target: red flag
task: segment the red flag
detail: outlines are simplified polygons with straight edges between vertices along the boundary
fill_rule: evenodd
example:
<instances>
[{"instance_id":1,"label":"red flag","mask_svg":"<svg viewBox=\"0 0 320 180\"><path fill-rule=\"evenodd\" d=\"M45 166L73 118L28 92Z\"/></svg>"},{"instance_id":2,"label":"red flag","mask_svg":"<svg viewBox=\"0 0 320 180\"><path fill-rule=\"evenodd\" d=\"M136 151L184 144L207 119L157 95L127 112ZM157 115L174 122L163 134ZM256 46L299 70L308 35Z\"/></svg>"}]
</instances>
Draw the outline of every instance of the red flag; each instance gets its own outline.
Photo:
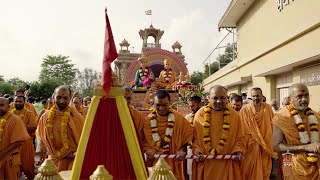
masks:
<instances>
[{"instance_id":1,"label":"red flag","mask_svg":"<svg viewBox=\"0 0 320 180\"><path fill-rule=\"evenodd\" d=\"M145 13L145 15L152 15L152 10L146 10Z\"/></svg>"},{"instance_id":2,"label":"red flag","mask_svg":"<svg viewBox=\"0 0 320 180\"><path fill-rule=\"evenodd\" d=\"M106 25L105 32L104 51L102 69L102 75L101 84L106 93L108 93L111 87L112 83L112 73L111 64L118 56L115 44L109 20L107 13L107 9L105 9L105 13Z\"/></svg>"}]
</instances>

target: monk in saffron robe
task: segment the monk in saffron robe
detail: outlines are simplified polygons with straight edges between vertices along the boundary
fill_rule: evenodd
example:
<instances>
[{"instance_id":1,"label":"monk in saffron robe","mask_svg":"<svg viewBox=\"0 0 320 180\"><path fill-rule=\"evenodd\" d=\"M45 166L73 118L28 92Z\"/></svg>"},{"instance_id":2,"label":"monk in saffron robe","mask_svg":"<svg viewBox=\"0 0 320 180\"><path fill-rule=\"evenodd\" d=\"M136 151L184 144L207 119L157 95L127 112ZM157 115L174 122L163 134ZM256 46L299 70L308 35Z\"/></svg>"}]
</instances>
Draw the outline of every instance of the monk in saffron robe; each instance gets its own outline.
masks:
<instances>
[{"instance_id":1,"label":"monk in saffron robe","mask_svg":"<svg viewBox=\"0 0 320 180\"><path fill-rule=\"evenodd\" d=\"M83 114L85 118L86 118L89 108L91 101L91 97L87 96L83 99L83 105L82 103L83 109Z\"/></svg>"},{"instance_id":2,"label":"monk in saffron robe","mask_svg":"<svg viewBox=\"0 0 320 180\"><path fill-rule=\"evenodd\" d=\"M82 106L81 99L78 97L74 97L72 100L72 102L74 105L77 111L83 116L84 116L83 107Z\"/></svg>"},{"instance_id":3,"label":"monk in saffron robe","mask_svg":"<svg viewBox=\"0 0 320 180\"><path fill-rule=\"evenodd\" d=\"M83 116L75 109L70 107L69 105L71 97L71 90L66 86L60 86L55 89L54 98L55 105L51 109L47 111L41 116L38 127L41 141L49 154L49 158L52 158L56 163L58 167L58 171L70 170L72 167L80 137L83 126L84 120Z\"/></svg>"},{"instance_id":4,"label":"monk in saffron robe","mask_svg":"<svg viewBox=\"0 0 320 180\"><path fill-rule=\"evenodd\" d=\"M33 105L33 104L26 102L25 103L26 109L32 112L36 118L38 115L38 114L34 106ZM22 89L18 89L17 91L16 89L14 96L25 96L25 94L23 90ZM12 110L14 107L14 103L11 103L10 105Z\"/></svg>"},{"instance_id":5,"label":"monk in saffron robe","mask_svg":"<svg viewBox=\"0 0 320 180\"><path fill-rule=\"evenodd\" d=\"M188 102L192 111L192 113L186 115L185 118L185 119L189 121L192 126L193 126L194 120L195 115L198 110L202 107L201 98L201 97L194 95L189 100L189 102ZM193 159L188 159L187 162L187 173L189 177L188 179L192 179L192 167ZM187 155L192 155L192 142L190 142L188 147L187 150Z\"/></svg>"},{"instance_id":6,"label":"monk in saffron robe","mask_svg":"<svg viewBox=\"0 0 320 180\"><path fill-rule=\"evenodd\" d=\"M320 152L319 133L319 124L320 116L308 107L310 99L308 88L302 84L294 84L289 89L289 93L291 100L291 104L287 105L277 112L272 122L273 124L273 146L275 151L282 153L289 151L289 152L294 154L292 158L292 166L288 168L288 171L283 171L284 179L289 180L311 180L320 179L319 173L320 169L319 152Z\"/></svg>"},{"instance_id":7,"label":"monk in saffron robe","mask_svg":"<svg viewBox=\"0 0 320 180\"><path fill-rule=\"evenodd\" d=\"M131 105L131 104L133 97L133 92L131 88L127 87L124 88L125 92L124 98L126 99L127 103L132 119L134 123L137 135L141 149L142 149L144 135L143 134L143 127L145 119L143 115Z\"/></svg>"},{"instance_id":8,"label":"monk in saffron robe","mask_svg":"<svg viewBox=\"0 0 320 180\"><path fill-rule=\"evenodd\" d=\"M143 129L144 129L145 138L144 149L147 155L148 161L152 161L155 163L153 156L155 154L176 154L178 158L174 159L165 159L168 164L172 169L173 173L177 179L181 180L185 179L184 174L183 160L184 160L186 153L187 144L192 141L193 133L192 127L190 123L179 113L170 108L170 97L169 93L165 90L159 90L155 95L155 108L151 114L146 118Z\"/></svg>"},{"instance_id":9,"label":"monk in saffron robe","mask_svg":"<svg viewBox=\"0 0 320 180\"><path fill-rule=\"evenodd\" d=\"M24 142L21 148L21 156L22 170L28 178L28 179L32 179L34 178L34 174L35 166L34 167L35 160L34 162L35 151L33 143L34 133L36 131L37 125L36 118L33 113L25 108L25 97L23 96L15 96L14 103L14 108L11 113L18 115L23 121L29 134L30 138Z\"/></svg>"},{"instance_id":10,"label":"monk in saffron robe","mask_svg":"<svg viewBox=\"0 0 320 180\"><path fill-rule=\"evenodd\" d=\"M18 116L13 114L9 111L10 107L7 99L0 97L0 129L3 131L0 131L0 179L4 179L17 180L19 179L20 167L21 163L20 156L20 148L23 143L30 137L22 120Z\"/></svg>"},{"instance_id":11,"label":"monk in saffron robe","mask_svg":"<svg viewBox=\"0 0 320 180\"><path fill-rule=\"evenodd\" d=\"M215 180L213 179L222 180L241 180L240 164L239 160L242 160L244 152L244 136L239 114L227 105L228 101L227 96L227 91L223 86L215 85L209 89L209 104L199 109L195 116L194 123L194 132L193 153L198 156L197 160L192 163L197 167L193 167L192 179L195 180ZM238 158L233 160L217 160L213 159L209 160L204 160L204 155L238 155Z\"/></svg>"},{"instance_id":12,"label":"monk in saffron robe","mask_svg":"<svg viewBox=\"0 0 320 180\"><path fill-rule=\"evenodd\" d=\"M263 102L262 101L262 90L259 88L253 88L251 91L251 95L254 101L243 107L240 111L240 116L242 120L244 128L245 135L246 149L245 160L242 162L241 167L243 179L269 179L272 167L272 157L275 158L277 154L273 151L272 140L272 127L271 122L274 115L271 106Z\"/></svg>"},{"instance_id":13,"label":"monk in saffron robe","mask_svg":"<svg viewBox=\"0 0 320 180\"><path fill-rule=\"evenodd\" d=\"M170 59L165 59L164 62L164 70L161 71L158 80L156 82L156 86L161 89L172 89L173 87L176 83L176 72L171 69L171 63L172 63Z\"/></svg>"}]
</instances>

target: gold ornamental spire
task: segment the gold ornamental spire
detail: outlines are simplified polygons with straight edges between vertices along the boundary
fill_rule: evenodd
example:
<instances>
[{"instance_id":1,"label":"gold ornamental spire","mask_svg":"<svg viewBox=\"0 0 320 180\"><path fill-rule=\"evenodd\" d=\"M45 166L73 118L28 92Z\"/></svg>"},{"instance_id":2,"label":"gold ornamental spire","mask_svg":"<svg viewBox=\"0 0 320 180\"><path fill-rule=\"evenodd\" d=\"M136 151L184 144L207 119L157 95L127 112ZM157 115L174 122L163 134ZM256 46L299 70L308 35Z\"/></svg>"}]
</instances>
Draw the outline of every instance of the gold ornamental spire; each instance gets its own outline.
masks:
<instances>
[{"instance_id":1,"label":"gold ornamental spire","mask_svg":"<svg viewBox=\"0 0 320 180\"><path fill-rule=\"evenodd\" d=\"M38 170L39 172L34 179L35 180L63 180L62 177L58 174L58 170L56 166L55 165L52 160L50 160L46 159L41 165Z\"/></svg>"},{"instance_id":2,"label":"gold ornamental spire","mask_svg":"<svg viewBox=\"0 0 320 180\"><path fill-rule=\"evenodd\" d=\"M169 165L167 164L163 158L160 158L156 164L156 165L152 167L152 172L151 172L149 177L148 180L176 180L176 178L171 171L171 169Z\"/></svg>"},{"instance_id":3,"label":"gold ornamental spire","mask_svg":"<svg viewBox=\"0 0 320 180\"><path fill-rule=\"evenodd\" d=\"M113 179L112 175L109 174L104 165L98 165L97 169L96 169L90 177L90 180L111 180Z\"/></svg>"}]
</instances>

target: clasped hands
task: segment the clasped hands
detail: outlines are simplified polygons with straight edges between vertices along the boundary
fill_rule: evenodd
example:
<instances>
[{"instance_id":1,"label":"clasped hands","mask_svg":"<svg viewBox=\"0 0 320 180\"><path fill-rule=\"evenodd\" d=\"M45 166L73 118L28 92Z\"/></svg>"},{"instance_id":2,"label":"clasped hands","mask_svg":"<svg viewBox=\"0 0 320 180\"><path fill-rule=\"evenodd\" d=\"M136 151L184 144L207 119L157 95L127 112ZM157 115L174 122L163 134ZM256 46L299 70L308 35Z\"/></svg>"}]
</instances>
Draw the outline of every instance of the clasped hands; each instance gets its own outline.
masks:
<instances>
[{"instance_id":1,"label":"clasped hands","mask_svg":"<svg viewBox=\"0 0 320 180\"><path fill-rule=\"evenodd\" d=\"M304 150L308 152L319 153L320 153L320 143L318 142L313 142L315 143L307 144L304 146Z\"/></svg>"}]
</instances>

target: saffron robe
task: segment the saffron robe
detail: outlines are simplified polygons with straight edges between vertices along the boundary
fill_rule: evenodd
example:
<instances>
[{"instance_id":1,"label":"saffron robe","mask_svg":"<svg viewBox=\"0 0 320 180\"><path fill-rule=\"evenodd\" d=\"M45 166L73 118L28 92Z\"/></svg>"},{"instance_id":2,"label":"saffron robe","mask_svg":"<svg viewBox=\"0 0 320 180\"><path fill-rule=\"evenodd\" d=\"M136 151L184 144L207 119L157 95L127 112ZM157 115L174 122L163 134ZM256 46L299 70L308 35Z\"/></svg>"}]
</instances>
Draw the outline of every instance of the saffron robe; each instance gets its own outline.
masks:
<instances>
[{"instance_id":1,"label":"saffron robe","mask_svg":"<svg viewBox=\"0 0 320 180\"><path fill-rule=\"evenodd\" d=\"M269 179L272 167L272 157L275 158L277 154L273 151L272 138L272 127L271 123L274 115L271 106L263 102L261 104L261 108L259 112L256 112L252 102L247 105L242 107L240 111L240 116L243 123L244 130L245 134L246 150L245 159L241 164L241 168L243 179L263 179L265 180Z\"/></svg>"},{"instance_id":2,"label":"saffron robe","mask_svg":"<svg viewBox=\"0 0 320 180\"><path fill-rule=\"evenodd\" d=\"M313 180L320 179L319 173L320 169L320 161L318 160L318 162L313 164L307 161L307 152L295 152L292 158L293 165L291 171L283 173L284 179L289 180ZM277 112L272 122L274 126L278 127L284 135L285 144L292 145L301 145L298 129L293 118L290 113L289 106L286 106ZM310 137L310 129L307 117L302 120L305 126L307 131ZM320 124L319 119L320 121L320 115L313 111L313 113L317 116L318 124ZM320 160L320 155L317 153L318 158Z\"/></svg>"},{"instance_id":3,"label":"saffron robe","mask_svg":"<svg viewBox=\"0 0 320 180\"><path fill-rule=\"evenodd\" d=\"M67 132L69 144L69 149L58 157L55 156L55 153L63 147L61 136L61 123L64 112L60 111L57 108L55 111L55 115L53 121L53 140L49 140L49 133L47 127L46 127L49 111L47 111L41 116L38 127L39 135L41 140L52 159L55 161L58 167L58 171L70 170L72 167L74 159L69 159L65 157L71 152L76 152L77 148L80 138L83 126L84 120L83 116L74 108L71 108L70 119L69 117L67 128Z\"/></svg>"},{"instance_id":4,"label":"saffron robe","mask_svg":"<svg viewBox=\"0 0 320 180\"><path fill-rule=\"evenodd\" d=\"M172 72L170 79L169 79L167 83L165 79L166 70L162 70L160 73L158 80L157 82L156 80L156 86L160 88L161 89L172 89L172 88L176 83L176 72L172 70L171 72Z\"/></svg>"},{"instance_id":5,"label":"saffron robe","mask_svg":"<svg viewBox=\"0 0 320 180\"><path fill-rule=\"evenodd\" d=\"M236 160L218 160L212 159L210 160L206 160L203 162L199 162L193 161L193 170L192 174L193 180L233 180L241 180L240 162ZM227 107L230 113L229 117L230 119L230 126L228 134L228 138L225 145L220 153L215 153L221 155L230 155L233 153L240 152L244 153L244 136L239 114L230 107ZM206 147L204 140L204 136L203 131L204 131L203 124L205 120L204 118L205 114L204 109L206 107L202 107L201 109L197 111L194 121L194 135L193 150L201 153L204 155L210 155L209 151ZM209 131L210 133L211 147L217 149L222 134L224 119L224 111L213 111L212 109L210 118L211 118Z\"/></svg>"},{"instance_id":6,"label":"saffron robe","mask_svg":"<svg viewBox=\"0 0 320 180\"><path fill-rule=\"evenodd\" d=\"M30 138L30 137L22 120L17 115L11 114L8 118L4 126L3 131L1 137L0 147L0 151L2 151L6 148L11 144L21 141L25 141ZM17 180L19 179L21 160L21 159L20 151L21 147L18 147L7 154L4 158L0 160L0 179L4 179Z\"/></svg>"},{"instance_id":7,"label":"saffron robe","mask_svg":"<svg viewBox=\"0 0 320 180\"><path fill-rule=\"evenodd\" d=\"M191 125L183 116L183 115L175 111L174 110L175 121L171 140L169 144L169 154L176 154L180 149L184 145L191 141L193 137L193 130ZM151 120L151 114L146 118L143 129L145 136L144 148L145 152L149 152L153 154L162 154L162 149L155 144L157 143L153 140L152 135L150 120ZM183 161L179 161L171 159L165 159L168 164L171 168L173 173L178 180L185 180L184 173L184 165ZM161 116L157 115L157 122L158 132L160 136L162 142L164 142L165 132L168 125L168 116Z\"/></svg>"},{"instance_id":8,"label":"saffron robe","mask_svg":"<svg viewBox=\"0 0 320 180\"><path fill-rule=\"evenodd\" d=\"M25 174L28 178L29 179L33 179L34 177L34 172L35 168L34 164L35 162L34 158L35 154L35 151L33 143L34 133L29 134L29 136L31 137L22 144L21 149L21 157L22 169ZM37 127L37 123L36 118L32 112L28 110L23 109L15 112L17 113L14 113L19 116L22 120L23 121L26 128L28 127L32 127L36 128Z\"/></svg>"}]
</instances>

